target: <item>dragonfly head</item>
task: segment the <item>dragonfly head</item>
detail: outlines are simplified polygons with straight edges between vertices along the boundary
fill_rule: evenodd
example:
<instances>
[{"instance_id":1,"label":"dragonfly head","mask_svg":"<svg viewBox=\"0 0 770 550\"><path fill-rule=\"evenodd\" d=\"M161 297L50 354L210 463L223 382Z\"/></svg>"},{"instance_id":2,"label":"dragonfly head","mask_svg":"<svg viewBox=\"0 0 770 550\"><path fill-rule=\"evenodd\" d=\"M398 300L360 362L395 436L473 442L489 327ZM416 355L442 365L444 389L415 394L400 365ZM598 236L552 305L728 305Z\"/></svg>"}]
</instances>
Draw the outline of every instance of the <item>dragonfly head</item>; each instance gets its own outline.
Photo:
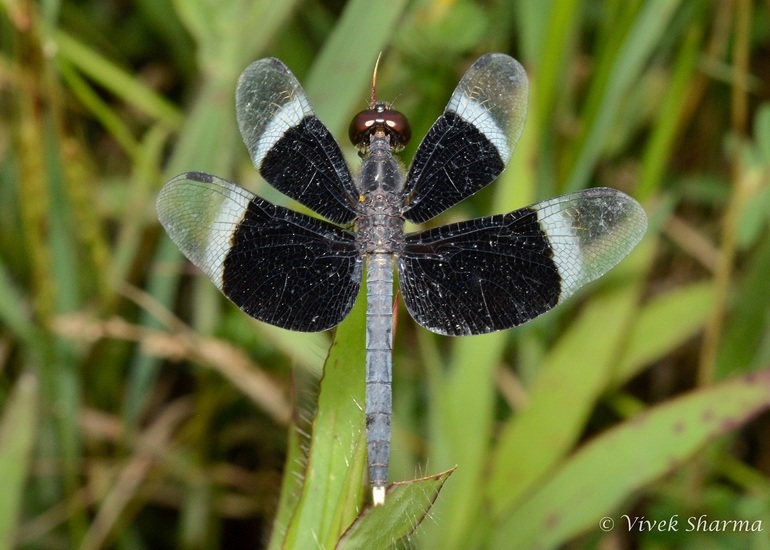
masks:
<instances>
[{"instance_id":1,"label":"dragonfly head","mask_svg":"<svg viewBox=\"0 0 770 550\"><path fill-rule=\"evenodd\" d=\"M391 104L376 100L376 83L377 71L382 53L380 53L376 61L373 73L371 87L371 97L368 109L360 112L354 117L349 126L349 137L351 141L359 150L359 155L363 156L368 152L372 137L389 137L390 145L395 152L401 151L411 138L411 129L405 115L393 109Z\"/></svg>"},{"instance_id":2,"label":"dragonfly head","mask_svg":"<svg viewBox=\"0 0 770 550\"><path fill-rule=\"evenodd\" d=\"M382 102L377 102L369 109L359 112L352 120L349 127L349 136L352 143L361 151L367 151L372 136L380 134L389 138L390 144L395 151L400 151L408 142L411 136L411 130L407 118L400 112L392 109L389 104Z\"/></svg>"}]
</instances>

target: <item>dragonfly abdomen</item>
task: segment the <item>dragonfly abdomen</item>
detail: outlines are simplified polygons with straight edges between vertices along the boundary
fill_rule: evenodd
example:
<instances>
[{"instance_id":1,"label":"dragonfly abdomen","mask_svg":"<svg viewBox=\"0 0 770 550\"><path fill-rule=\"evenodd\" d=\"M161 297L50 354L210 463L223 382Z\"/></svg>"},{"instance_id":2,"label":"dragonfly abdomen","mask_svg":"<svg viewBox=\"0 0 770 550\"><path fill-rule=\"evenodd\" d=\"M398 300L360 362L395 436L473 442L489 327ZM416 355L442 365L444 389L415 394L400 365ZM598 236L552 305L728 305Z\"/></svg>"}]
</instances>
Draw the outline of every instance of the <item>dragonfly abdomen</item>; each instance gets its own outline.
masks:
<instances>
[{"instance_id":1,"label":"dragonfly abdomen","mask_svg":"<svg viewBox=\"0 0 770 550\"><path fill-rule=\"evenodd\" d=\"M366 417L368 454L370 481L374 490L375 500L379 490L384 500L384 488L386 484L389 457L392 398L391 382L392 358L393 281L392 255L388 254L373 254L368 258L367 271L367 318L366 341Z\"/></svg>"}]
</instances>

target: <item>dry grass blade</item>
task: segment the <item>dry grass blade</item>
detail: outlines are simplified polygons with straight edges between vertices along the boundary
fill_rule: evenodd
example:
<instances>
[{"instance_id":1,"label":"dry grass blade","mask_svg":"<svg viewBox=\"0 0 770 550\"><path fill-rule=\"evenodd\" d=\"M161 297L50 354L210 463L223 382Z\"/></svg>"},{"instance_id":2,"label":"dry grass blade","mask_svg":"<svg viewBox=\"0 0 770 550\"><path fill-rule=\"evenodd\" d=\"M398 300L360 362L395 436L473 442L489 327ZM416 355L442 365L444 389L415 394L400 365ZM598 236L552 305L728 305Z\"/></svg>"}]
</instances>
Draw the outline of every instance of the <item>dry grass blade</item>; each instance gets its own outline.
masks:
<instances>
[{"instance_id":1,"label":"dry grass blade","mask_svg":"<svg viewBox=\"0 0 770 550\"><path fill-rule=\"evenodd\" d=\"M259 406L279 424L288 425L293 412L284 387L259 367L241 350L225 341L199 335L189 328L175 334L129 323L123 319L116 317L106 320L97 320L81 313L55 318L53 325L54 332L64 337L89 343L106 338L138 342L145 353L158 358L176 361L184 360L204 365L218 372Z\"/></svg>"}]
</instances>

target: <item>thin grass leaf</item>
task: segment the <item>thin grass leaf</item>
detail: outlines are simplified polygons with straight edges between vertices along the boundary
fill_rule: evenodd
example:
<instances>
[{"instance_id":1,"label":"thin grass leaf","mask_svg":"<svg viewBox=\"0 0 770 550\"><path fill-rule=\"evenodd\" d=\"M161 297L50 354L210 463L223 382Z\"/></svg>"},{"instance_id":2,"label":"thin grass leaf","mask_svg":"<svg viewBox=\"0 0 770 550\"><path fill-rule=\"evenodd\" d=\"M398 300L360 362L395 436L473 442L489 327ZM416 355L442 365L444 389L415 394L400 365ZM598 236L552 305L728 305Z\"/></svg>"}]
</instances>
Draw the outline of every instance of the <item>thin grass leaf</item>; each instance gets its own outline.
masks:
<instances>
[{"instance_id":1,"label":"thin grass leaf","mask_svg":"<svg viewBox=\"0 0 770 550\"><path fill-rule=\"evenodd\" d=\"M91 87L87 81L78 73L66 59L62 58L59 61L59 72L66 83L84 107L88 109L99 122L125 150L132 158L136 153L138 144L127 124L119 116L106 101L101 98Z\"/></svg>"},{"instance_id":2,"label":"thin grass leaf","mask_svg":"<svg viewBox=\"0 0 770 550\"><path fill-rule=\"evenodd\" d=\"M140 142L136 146L134 157L134 170L129 183L131 194L125 207L121 213L119 233L112 247L112 255L106 279L110 288L116 290L129 279L129 273L142 245L142 233L146 222L135 214L144 205L151 203L150 197L154 194L159 176L160 160L169 137L168 132L162 125L156 125L147 131Z\"/></svg>"},{"instance_id":3,"label":"thin grass leaf","mask_svg":"<svg viewBox=\"0 0 770 550\"><path fill-rule=\"evenodd\" d=\"M57 46L57 55L62 57L67 63L83 72L101 86L134 107L162 123L172 128L180 127L182 116L178 109L161 96L144 85L133 76L104 57L85 44L64 31L57 31L54 36Z\"/></svg>"},{"instance_id":4,"label":"thin grass leaf","mask_svg":"<svg viewBox=\"0 0 770 550\"><path fill-rule=\"evenodd\" d=\"M770 273L770 238L766 237L755 251L746 267L746 272L728 323L725 328L717 360L716 370L717 376L721 378L737 372L748 372L760 368L770 360L770 303L767 299L768 285L768 273Z\"/></svg>"},{"instance_id":5,"label":"thin grass leaf","mask_svg":"<svg viewBox=\"0 0 770 550\"><path fill-rule=\"evenodd\" d=\"M442 469L458 466L451 482L444 490L443 497L437 504L436 514L442 518L441 524L428 524L421 540L429 547L442 548L461 548L465 546L464 537L472 531L476 512L482 505L484 481L488 474L487 460L489 443L492 436L496 398L495 391L495 374L502 360L502 355L507 336L504 331L480 336L452 339L452 363L431 373L429 401L430 407L430 468Z\"/></svg>"},{"instance_id":6,"label":"thin grass leaf","mask_svg":"<svg viewBox=\"0 0 770 550\"><path fill-rule=\"evenodd\" d=\"M15 336L33 349L35 340L40 336L30 318L31 314L29 300L22 294L12 278L5 263L0 257L0 322L5 327L11 330Z\"/></svg>"},{"instance_id":7,"label":"thin grass leaf","mask_svg":"<svg viewBox=\"0 0 770 550\"><path fill-rule=\"evenodd\" d=\"M296 510L300 498L304 476L305 467L307 458L302 448L303 439L293 421L289 427L287 450L280 495L280 499L274 521L268 546L268 550L278 550L283 548L283 541L286 535L288 526Z\"/></svg>"},{"instance_id":8,"label":"thin grass leaf","mask_svg":"<svg viewBox=\"0 0 770 550\"><path fill-rule=\"evenodd\" d=\"M234 98L235 76L225 81L209 80L205 82L189 116L185 120L177 145L166 169L164 178L168 179L184 171L193 170L205 171L226 176L231 170L239 142L235 128L234 100L222 101L222 97ZM183 259L180 252L170 239L164 236L160 240L153 262L154 266L146 283L147 292L160 304L170 309L176 289ZM123 413L125 420L130 427L135 425L157 379L160 362L154 357L138 354L133 359L129 372L129 378ZM145 311L140 320L140 325L161 329L160 323ZM203 281L212 294L219 292L207 281ZM213 313L209 311L207 315L211 318Z\"/></svg>"},{"instance_id":9,"label":"thin grass leaf","mask_svg":"<svg viewBox=\"0 0 770 550\"><path fill-rule=\"evenodd\" d=\"M283 27L300 0L288 0L277 2L270 0L235 0L225 3L209 0L173 0L174 7L188 30L196 40L199 65L202 71L212 78L228 80L230 74L234 77L253 60L254 56L266 49Z\"/></svg>"},{"instance_id":10,"label":"thin grass leaf","mask_svg":"<svg viewBox=\"0 0 770 550\"><path fill-rule=\"evenodd\" d=\"M32 374L24 374L17 381L13 392L5 404L0 429L0 476L2 480L2 498L0 498L0 548L14 548L13 540L20 518L24 492L23 492L32 463L30 459L38 435L37 426L39 395L37 380Z\"/></svg>"},{"instance_id":11,"label":"thin grass leaf","mask_svg":"<svg viewBox=\"0 0 770 550\"><path fill-rule=\"evenodd\" d=\"M588 105L589 110L595 109L595 116L586 122L587 128L584 138L581 142L568 181L564 187L565 191L574 191L584 187L590 175L590 171L598 159L612 129L612 120L616 115L624 96L637 79L682 0L650 0L642 5L627 36L624 37L616 54L612 57L611 66L606 72L607 77L606 81L598 80L592 91L592 103ZM608 48L604 51L612 52L615 50Z\"/></svg>"},{"instance_id":12,"label":"thin grass leaf","mask_svg":"<svg viewBox=\"0 0 770 550\"><path fill-rule=\"evenodd\" d=\"M385 49L406 4L406 0L390 0L386 2L372 2L368 0L352 0L346 4L343 14L315 60L304 84L308 93L313 99L313 104L317 115L330 129L334 135L341 136L347 128L353 105L362 105L361 99L369 97L364 88L371 80L371 73L378 53Z\"/></svg>"},{"instance_id":13,"label":"thin grass leaf","mask_svg":"<svg viewBox=\"0 0 770 550\"><path fill-rule=\"evenodd\" d=\"M44 156L48 174L47 183L48 209L45 220L50 227L48 237L52 276L55 283L53 305L57 314L71 313L82 307L81 273L79 269L75 216L71 199L74 192L73 186L83 185L83 181L67 181L69 165L64 164L65 154L59 147L68 137L60 134L61 129L56 126L53 120L45 120ZM78 488L80 471L81 435L76 423L70 420L76 417L80 404L81 380L78 374L78 363L73 343L65 339L55 337L46 340L48 356L41 372L45 379L43 386L47 398L57 405L57 416L55 420L59 434L61 450L64 458L66 488L70 494ZM85 516L80 521L85 528Z\"/></svg>"},{"instance_id":14,"label":"thin grass leaf","mask_svg":"<svg viewBox=\"0 0 770 550\"><path fill-rule=\"evenodd\" d=\"M547 44L544 39L548 25L548 19L554 4L553 0L533 2L522 1L512 2L512 8L520 23L518 31L517 42L521 56L521 61L526 65L532 64L544 54L542 50Z\"/></svg>"},{"instance_id":15,"label":"thin grass leaf","mask_svg":"<svg viewBox=\"0 0 770 550\"><path fill-rule=\"evenodd\" d=\"M288 14L292 2L233 3L224 10L204 11L217 6L207 4L205 0L194 2L176 2L175 7L198 39L201 52L224 52L221 56L208 57L203 53L202 68L205 76L201 89L180 130L179 140L164 172L166 180L187 170L198 170L229 177L239 150L244 150L235 128L234 95L236 79L240 72L264 45L267 37L278 28L267 29L266 25L282 21ZM162 237L156 251L153 270L146 284L147 291L161 304L170 309L177 287L182 257L175 245L168 238ZM134 359L130 368L129 384L123 415L129 426L135 425L158 376L159 362L154 358L139 354ZM218 312L213 306L219 303L217 290L207 281L201 281L196 297L210 308L196 308L196 318L210 328L216 324ZM148 314L143 312L140 324L159 329L159 323ZM235 10L235 19L229 10Z\"/></svg>"},{"instance_id":16,"label":"thin grass leaf","mask_svg":"<svg viewBox=\"0 0 770 550\"><path fill-rule=\"evenodd\" d=\"M630 329L630 333L614 373L614 384L621 385L637 374L647 365L669 353L694 335L703 328L712 306L714 293L713 285L709 282L696 283L673 290L656 298L648 303L639 311L633 324Z\"/></svg>"},{"instance_id":17,"label":"thin grass leaf","mask_svg":"<svg viewBox=\"0 0 770 550\"><path fill-rule=\"evenodd\" d=\"M679 51L665 95L659 105L658 113L651 137L647 143L642 163L642 171L637 187L639 200L643 202L660 190L664 171L673 150L674 141L681 130L681 117L684 112L685 102L689 92L700 53L700 45L702 33L700 26L693 25L687 33Z\"/></svg>"},{"instance_id":18,"label":"thin grass leaf","mask_svg":"<svg viewBox=\"0 0 770 550\"><path fill-rule=\"evenodd\" d=\"M581 5L580 0L552 1L546 21L546 27L541 39L537 78L538 101L536 110L531 111L536 124L541 128L546 128L550 118L554 102L563 83L564 67L568 51L575 37L580 21L579 9ZM547 4L545 1L531 4Z\"/></svg>"}]
</instances>

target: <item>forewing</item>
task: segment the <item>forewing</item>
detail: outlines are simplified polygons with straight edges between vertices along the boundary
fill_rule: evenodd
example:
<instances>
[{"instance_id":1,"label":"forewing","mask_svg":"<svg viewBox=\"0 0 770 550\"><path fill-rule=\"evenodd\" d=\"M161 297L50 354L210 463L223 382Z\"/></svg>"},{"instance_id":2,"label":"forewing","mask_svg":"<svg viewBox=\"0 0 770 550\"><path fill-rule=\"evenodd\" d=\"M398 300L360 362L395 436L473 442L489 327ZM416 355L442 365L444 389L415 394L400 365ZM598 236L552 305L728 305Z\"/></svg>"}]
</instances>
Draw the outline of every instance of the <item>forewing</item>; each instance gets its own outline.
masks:
<instances>
[{"instance_id":1,"label":"forewing","mask_svg":"<svg viewBox=\"0 0 770 550\"><path fill-rule=\"evenodd\" d=\"M173 179L162 188L157 199L157 209L160 220L167 233L188 259L204 272L230 300L253 318L284 328L299 331L322 331L335 326L345 318L353 306L361 284L362 263L353 234L323 221L272 204L227 181L208 174L189 172Z\"/></svg>"},{"instance_id":2,"label":"forewing","mask_svg":"<svg viewBox=\"0 0 770 550\"><path fill-rule=\"evenodd\" d=\"M431 128L417 150L407 176L404 199L406 219L417 223L424 222L480 190L491 182L502 172L509 160L523 128L527 112L528 81L523 67L514 59L504 54L495 53L482 56L465 74L454 91L444 112Z\"/></svg>"},{"instance_id":3,"label":"forewing","mask_svg":"<svg viewBox=\"0 0 770 550\"><path fill-rule=\"evenodd\" d=\"M399 260L399 279L407 309L418 323L433 332L449 335L481 334L517 326L549 310L572 294L580 287L606 273L633 249L646 231L647 221L644 211L636 201L619 191L603 188L595 188L565 195L509 213L447 225L407 235L405 249Z\"/></svg>"},{"instance_id":4,"label":"forewing","mask_svg":"<svg viewBox=\"0 0 770 550\"><path fill-rule=\"evenodd\" d=\"M236 94L236 111L239 128L254 165L273 187L335 223L346 224L355 218L358 198L349 169L339 146L328 130L315 115L299 82L282 62L272 57L256 61L246 68L239 78Z\"/></svg>"}]
</instances>

